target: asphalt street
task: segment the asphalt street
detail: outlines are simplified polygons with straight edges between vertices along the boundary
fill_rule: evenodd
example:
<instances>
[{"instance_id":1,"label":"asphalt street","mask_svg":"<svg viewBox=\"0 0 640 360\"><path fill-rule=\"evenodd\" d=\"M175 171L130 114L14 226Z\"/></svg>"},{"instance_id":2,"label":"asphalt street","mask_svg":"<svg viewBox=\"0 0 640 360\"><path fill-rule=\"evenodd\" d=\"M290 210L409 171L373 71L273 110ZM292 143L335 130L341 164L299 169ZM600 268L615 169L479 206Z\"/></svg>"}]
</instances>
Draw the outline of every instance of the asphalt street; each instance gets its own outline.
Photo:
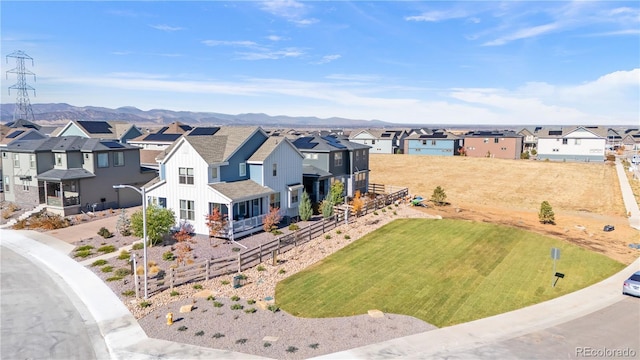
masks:
<instances>
[{"instance_id":1,"label":"asphalt street","mask_svg":"<svg viewBox=\"0 0 640 360\"><path fill-rule=\"evenodd\" d=\"M97 326L83 304L57 275L40 268L37 261L32 261L3 246L0 255L1 262L0 271L1 294L0 298L1 312L1 331L0 358L4 360L33 359L87 359L109 359L109 355L106 346L102 340Z\"/></svg>"}]
</instances>

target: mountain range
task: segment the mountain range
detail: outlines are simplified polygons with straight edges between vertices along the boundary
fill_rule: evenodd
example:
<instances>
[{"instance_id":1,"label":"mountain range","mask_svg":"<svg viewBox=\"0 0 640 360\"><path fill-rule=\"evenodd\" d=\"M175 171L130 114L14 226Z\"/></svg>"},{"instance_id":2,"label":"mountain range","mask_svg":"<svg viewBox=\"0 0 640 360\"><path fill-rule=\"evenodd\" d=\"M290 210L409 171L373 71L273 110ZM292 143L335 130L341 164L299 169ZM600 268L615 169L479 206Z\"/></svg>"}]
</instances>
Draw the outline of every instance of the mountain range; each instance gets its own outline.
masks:
<instances>
[{"instance_id":1,"label":"mountain range","mask_svg":"<svg viewBox=\"0 0 640 360\"><path fill-rule=\"evenodd\" d=\"M50 103L48 104L31 104L36 123L43 125L61 125L66 123L70 120L98 120L103 121L120 120L138 124L163 125L175 122L179 122L191 125L256 125L274 127L287 127L298 128L305 127L328 128L369 128L396 127L400 125L377 120L358 120L334 117L325 119L314 117L271 116L263 113L250 113L233 115L220 113L206 112L175 111L159 109L154 109L146 111L133 107L121 107L116 109L88 106L78 107L63 103ZM16 104L0 104L0 120L4 123L12 121Z\"/></svg>"}]
</instances>

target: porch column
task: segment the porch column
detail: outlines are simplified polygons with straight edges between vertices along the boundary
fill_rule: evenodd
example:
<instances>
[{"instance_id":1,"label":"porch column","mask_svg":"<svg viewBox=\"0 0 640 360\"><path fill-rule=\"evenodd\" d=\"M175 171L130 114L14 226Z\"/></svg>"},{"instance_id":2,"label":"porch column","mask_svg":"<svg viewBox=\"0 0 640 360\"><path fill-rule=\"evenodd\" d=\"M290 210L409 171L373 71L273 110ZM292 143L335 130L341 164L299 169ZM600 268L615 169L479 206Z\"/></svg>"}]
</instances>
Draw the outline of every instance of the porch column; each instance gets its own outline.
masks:
<instances>
[{"instance_id":1,"label":"porch column","mask_svg":"<svg viewBox=\"0 0 640 360\"><path fill-rule=\"evenodd\" d=\"M60 181L59 186L60 192L59 197L61 201L61 207L63 207L65 206L64 199L64 192L63 183L61 182Z\"/></svg>"},{"instance_id":2,"label":"porch column","mask_svg":"<svg viewBox=\"0 0 640 360\"><path fill-rule=\"evenodd\" d=\"M42 183L44 183L44 203L48 205L48 182L46 180Z\"/></svg>"},{"instance_id":3,"label":"porch column","mask_svg":"<svg viewBox=\"0 0 640 360\"><path fill-rule=\"evenodd\" d=\"M228 220L228 234L229 239L233 241L234 240L233 221L233 215L234 211L233 207L233 203L232 201L227 204L228 210L227 218Z\"/></svg>"}]
</instances>

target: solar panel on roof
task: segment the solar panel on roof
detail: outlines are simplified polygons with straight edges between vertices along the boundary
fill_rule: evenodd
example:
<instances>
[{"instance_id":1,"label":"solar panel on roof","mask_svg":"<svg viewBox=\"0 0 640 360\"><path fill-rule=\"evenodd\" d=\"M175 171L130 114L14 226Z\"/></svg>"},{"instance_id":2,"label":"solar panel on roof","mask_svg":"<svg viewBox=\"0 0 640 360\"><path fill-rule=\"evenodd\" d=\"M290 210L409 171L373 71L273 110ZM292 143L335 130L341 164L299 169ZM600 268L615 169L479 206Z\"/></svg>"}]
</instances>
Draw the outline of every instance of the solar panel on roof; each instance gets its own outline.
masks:
<instances>
[{"instance_id":1,"label":"solar panel on roof","mask_svg":"<svg viewBox=\"0 0 640 360\"><path fill-rule=\"evenodd\" d=\"M218 127L196 127L187 135L190 136L200 136L213 135L217 133L220 128Z\"/></svg>"},{"instance_id":2,"label":"solar panel on roof","mask_svg":"<svg viewBox=\"0 0 640 360\"><path fill-rule=\"evenodd\" d=\"M83 127L86 131L92 134L107 134L112 133L111 129L111 125L106 122L102 121L78 121L77 123Z\"/></svg>"},{"instance_id":3,"label":"solar panel on roof","mask_svg":"<svg viewBox=\"0 0 640 360\"><path fill-rule=\"evenodd\" d=\"M293 142L294 146L299 149L312 149L319 144L316 142L311 142L312 139L313 141L313 137L301 137L303 138L299 138L294 141Z\"/></svg>"},{"instance_id":4,"label":"solar panel on roof","mask_svg":"<svg viewBox=\"0 0 640 360\"><path fill-rule=\"evenodd\" d=\"M163 134L168 128L169 127L165 127L161 128L158 132L157 130L157 134Z\"/></svg>"},{"instance_id":5,"label":"solar panel on roof","mask_svg":"<svg viewBox=\"0 0 640 360\"><path fill-rule=\"evenodd\" d=\"M345 145L341 144L337 138L330 136L326 136L321 138L326 141L327 141L328 145L340 149L345 149L347 148Z\"/></svg>"},{"instance_id":6,"label":"solar panel on roof","mask_svg":"<svg viewBox=\"0 0 640 360\"><path fill-rule=\"evenodd\" d=\"M25 132L22 130L17 130L19 131L15 131L6 136L6 138L14 138L18 136L23 133Z\"/></svg>"},{"instance_id":7,"label":"solar panel on roof","mask_svg":"<svg viewBox=\"0 0 640 360\"><path fill-rule=\"evenodd\" d=\"M380 137L389 137L393 134L386 133L384 133L380 135L382 136Z\"/></svg>"},{"instance_id":8,"label":"solar panel on roof","mask_svg":"<svg viewBox=\"0 0 640 360\"><path fill-rule=\"evenodd\" d=\"M562 130L550 130L549 133L549 135L562 135Z\"/></svg>"},{"instance_id":9,"label":"solar panel on roof","mask_svg":"<svg viewBox=\"0 0 640 360\"><path fill-rule=\"evenodd\" d=\"M117 142L113 141L104 141L100 143L109 148L114 149L119 148L123 148L125 147L121 144Z\"/></svg>"}]
</instances>

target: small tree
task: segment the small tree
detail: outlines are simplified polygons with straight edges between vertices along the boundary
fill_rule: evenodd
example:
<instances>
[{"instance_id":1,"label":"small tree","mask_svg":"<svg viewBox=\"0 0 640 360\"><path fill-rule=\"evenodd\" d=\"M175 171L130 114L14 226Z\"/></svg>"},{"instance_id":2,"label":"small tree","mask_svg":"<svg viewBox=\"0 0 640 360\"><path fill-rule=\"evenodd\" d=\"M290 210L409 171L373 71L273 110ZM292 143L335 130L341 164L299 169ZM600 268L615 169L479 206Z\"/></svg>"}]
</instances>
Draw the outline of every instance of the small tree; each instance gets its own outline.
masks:
<instances>
[{"instance_id":1,"label":"small tree","mask_svg":"<svg viewBox=\"0 0 640 360\"><path fill-rule=\"evenodd\" d=\"M269 212L265 217L263 221L263 228L265 232L271 232L276 229L276 225L281 221L282 217L279 212L279 208L275 208L271 207Z\"/></svg>"},{"instance_id":2,"label":"small tree","mask_svg":"<svg viewBox=\"0 0 640 360\"><path fill-rule=\"evenodd\" d=\"M364 203L361 197L361 193L358 189L355 194L354 198L352 201L352 207L353 213L357 216L359 216L362 209L364 205Z\"/></svg>"},{"instance_id":3,"label":"small tree","mask_svg":"<svg viewBox=\"0 0 640 360\"><path fill-rule=\"evenodd\" d=\"M334 204L331 199L329 193L326 198L322 201L321 206L321 211L323 218L327 219L328 218L332 216L334 211Z\"/></svg>"},{"instance_id":4,"label":"small tree","mask_svg":"<svg viewBox=\"0 0 640 360\"><path fill-rule=\"evenodd\" d=\"M336 181L330 186L329 198L333 205L339 204L343 203L344 184L340 181Z\"/></svg>"},{"instance_id":5,"label":"small tree","mask_svg":"<svg viewBox=\"0 0 640 360\"><path fill-rule=\"evenodd\" d=\"M186 222L181 222L178 231L173 236L177 243L175 247L177 253L176 258L179 263L186 265L187 261L191 258L191 250L192 252L191 244L194 243L192 237L194 232L194 228L190 223Z\"/></svg>"},{"instance_id":6,"label":"small tree","mask_svg":"<svg viewBox=\"0 0 640 360\"><path fill-rule=\"evenodd\" d=\"M299 214L300 218L302 221L306 221L310 219L311 218L313 214L313 210L311 202L309 196L306 192L307 191L303 191L302 194L300 203L299 208Z\"/></svg>"},{"instance_id":7,"label":"small tree","mask_svg":"<svg viewBox=\"0 0 640 360\"><path fill-rule=\"evenodd\" d=\"M122 209L116 224L116 230L123 236L127 236L131 235L131 221L128 217L125 209Z\"/></svg>"},{"instance_id":8,"label":"small tree","mask_svg":"<svg viewBox=\"0 0 640 360\"><path fill-rule=\"evenodd\" d=\"M539 221L544 224L550 224L555 225L555 216L551 206L548 201L543 201L541 204L539 215Z\"/></svg>"},{"instance_id":9,"label":"small tree","mask_svg":"<svg viewBox=\"0 0 640 360\"><path fill-rule=\"evenodd\" d=\"M220 212L218 208L214 208L212 213L205 215L207 225L209 229L209 238L218 236L222 231L226 228L227 224L226 216Z\"/></svg>"},{"instance_id":10,"label":"small tree","mask_svg":"<svg viewBox=\"0 0 640 360\"><path fill-rule=\"evenodd\" d=\"M159 243L175 224L175 216L172 210L160 207L156 205L151 205L146 208L147 226L147 237L151 245ZM143 220L142 211L138 211L131 215L131 227L135 236L142 237L143 235Z\"/></svg>"},{"instance_id":11,"label":"small tree","mask_svg":"<svg viewBox=\"0 0 640 360\"><path fill-rule=\"evenodd\" d=\"M446 200L447 196L444 190L444 189L439 186L437 186L434 190L432 196L431 195L431 200L435 205L440 206L446 205Z\"/></svg>"}]
</instances>

